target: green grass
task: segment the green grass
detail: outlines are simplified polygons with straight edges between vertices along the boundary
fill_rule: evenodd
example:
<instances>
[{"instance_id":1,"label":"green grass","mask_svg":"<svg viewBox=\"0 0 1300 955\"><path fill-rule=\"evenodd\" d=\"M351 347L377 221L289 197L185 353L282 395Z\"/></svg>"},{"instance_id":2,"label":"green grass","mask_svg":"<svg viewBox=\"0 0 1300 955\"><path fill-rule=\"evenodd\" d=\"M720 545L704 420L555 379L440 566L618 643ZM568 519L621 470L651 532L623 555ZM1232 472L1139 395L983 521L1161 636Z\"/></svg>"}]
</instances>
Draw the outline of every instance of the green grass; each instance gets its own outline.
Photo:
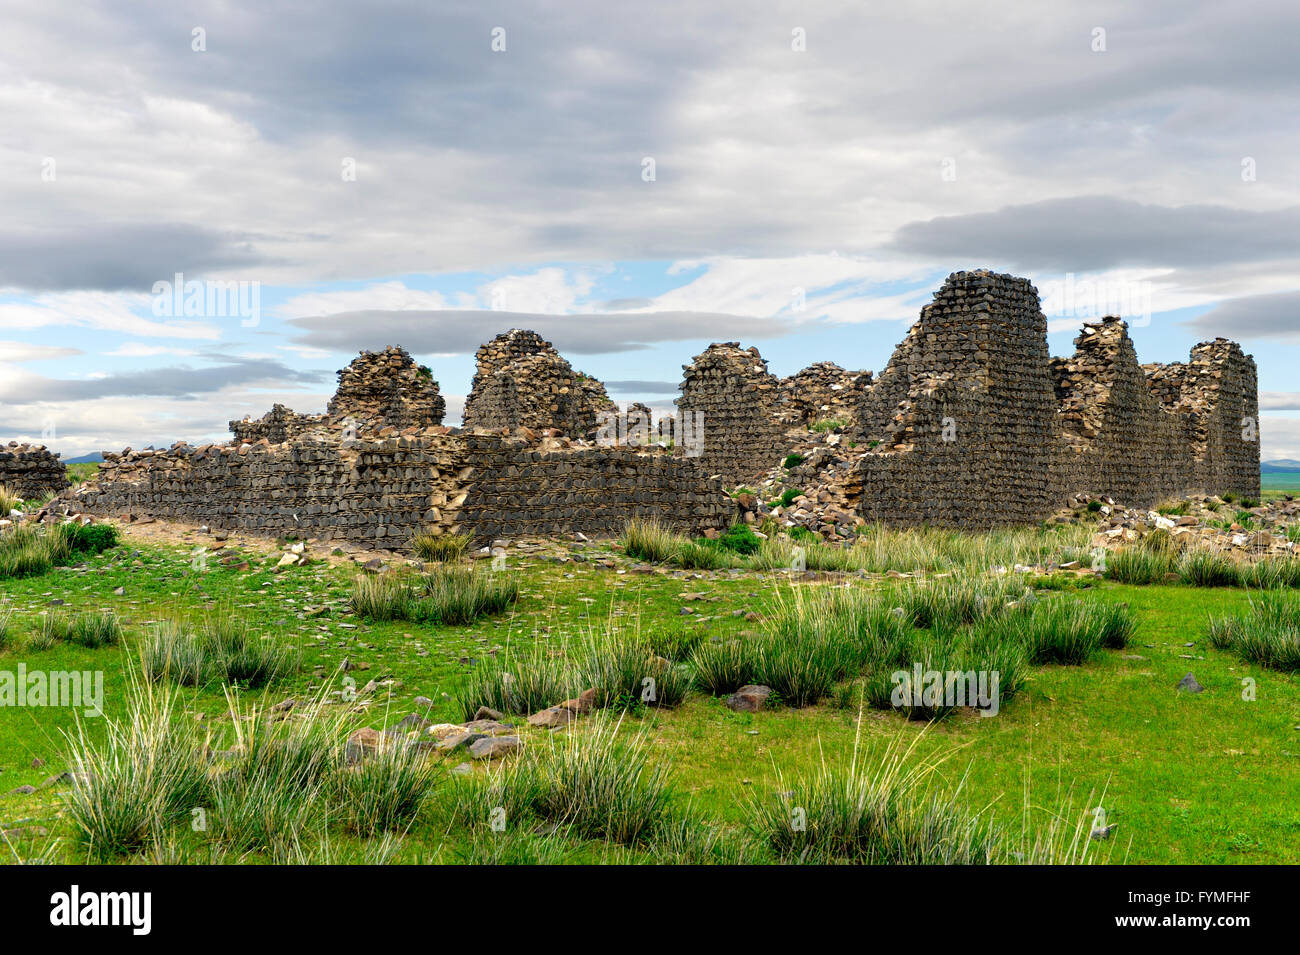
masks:
<instances>
[{"instance_id":1,"label":"green grass","mask_svg":"<svg viewBox=\"0 0 1300 955\"><path fill-rule=\"evenodd\" d=\"M417 557L424 561L437 562L451 562L459 560L466 552L471 541L469 535L452 533L446 534L421 533L412 538L412 547Z\"/></svg>"},{"instance_id":2,"label":"green grass","mask_svg":"<svg viewBox=\"0 0 1300 955\"><path fill-rule=\"evenodd\" d=\"M1273 590L1253 597L1246 613L1213 619L1208 629L1211 646L1237 654L1243 659L1273 669L1294 673L1300 671L1300 595Z\"/></svg>"},{"instance_id":3,"label":"green grass","mask_svg":"<svg viewBox=\"0 0 1300 955\"><path fill-rule=\"evenodd\" d=\"M607 840L528 808L493 832L487 805L471 801L473 824L462 825L449 807L452 792L510 768L472 761L473 776L437 781L415 813L382 834L367 837L350 827L329 773L322 780L325 827L310 822L296 838L253 839L251 850L223 849L207 796L176 811L165 827L144 826L144 848L117 855L117 837L81 839L72 813L59 814L72 790L67 783L5 798L2 823L29 820L50 830L50 839L3 847L4 858L80 862L90 841L105 847L106 858L183 862L544 860L580 863L777 861L775 849L754 832L752 804L812 783L824 766L844 782L854 759L869 778L881 772L883 748L896 740L936 766L925 781L937 799L997 830L1003 855L1078 861L1077 831L1099 804L1119 826L1111 842L1082 844L1104 860L1138 863L1286 863L1300 854L1300 819L1289 796L1300 784L1300 676L1210 645L1206 621L1248 614L1261 595L1238 588L1194 588L1181 583L1133 586L1106 579L1085 590L1043 594L1038 601L1073 600L1127 610L1138 628L1123 651L1101 649L1081 665L1024 665L1022 686L991 719L961 709L932 724L862 703L866 677L849 675L815 706L794 707L782 699L760 713L732 713L711 691L693 690L677 706L620 707L623 741L645 734L643 768L666 773L664 808L630 843ZM698 675L697 657L721 646L761 641L778 627L773 601L885 600L906 584L851 574L819 581L743 568L691 572L666 564L647 570L611 543L595 542L580 562L563 546L511 562L520 592L510 611L458 626L423 620L370 621L350 611L355 566L322 561L272 572L278 552L244 552L249 569L212 561L204 572L193 569L191 543L160 545L129 537L125 545L4 584L12 646L0 658L0 669L102 670L106 718L77 718L69 707L0 707L0 763L8 790L71 768L63 732L103 750L115 720L124 731L132 727L128 670L154 626L176 618L193 631L216 606L229 606L255 625L263 642L300 651L303 664L265 692L240 690L240 698L263 709L285 699L327 698L321 708L326 727L341 723L333 745L358 726L382 728L415 711L438 723L465 720L458 689L494 667L551 661L562 674L575 665L593 635L612 625ZM1051 558L1080 543L1069 528L948 537L945 532L865 530L874 560L945 572L957 565L1010 567L1037 554ZM229 754L238 745L222 683L180 688L169 682L146 686L174 695L170 725ZM113 610L124 630L121 642L97 649L61 641L41 650L28 646L55 596L69 615ZM107 834L139 831L139 808L169 804L119 771L117 795L98 789ZM537 757L600 730L599 718L586 717L558 733L520 728ZM888 613L864 616L867 635L928 634ZM853 650L856 630L830 621L820 631ZM537 698L551 704L581 691L559 680ZM1190 669L1207 691L1193 696L1173 689ZM1002 613L954 630L968 633L1018 616ZM209 810L206 834L190 829L195 806ZM342 677L353 677L355 698L338 698ZM208 764L213 771L238 764L237 752ZM1242 699L1246 677L1258 683L1257 699Z\"/></svg>"}]
</instances>

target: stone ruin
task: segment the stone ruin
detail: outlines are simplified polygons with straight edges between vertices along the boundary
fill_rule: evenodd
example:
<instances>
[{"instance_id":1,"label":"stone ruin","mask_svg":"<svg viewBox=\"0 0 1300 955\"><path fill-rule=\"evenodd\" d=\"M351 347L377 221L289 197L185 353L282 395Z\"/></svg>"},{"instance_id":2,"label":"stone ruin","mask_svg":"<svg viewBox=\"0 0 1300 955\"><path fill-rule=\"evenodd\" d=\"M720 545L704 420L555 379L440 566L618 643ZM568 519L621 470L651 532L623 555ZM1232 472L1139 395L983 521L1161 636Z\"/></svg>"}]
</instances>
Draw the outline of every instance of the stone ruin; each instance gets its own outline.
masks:
<instances>
[{"instance_id":1,"label":"stone ruin","mask_svg":"<svg viewBox=\"0 0 1300 955\"><path fill-rule=\"evenodd\" d=\"M264 418L230 423L235 442L194 447L181 442L165 450L106 452L97 480L64 496L64 503L82 512L104 515L138 514L270 535L312 536L380 549L400 549L417 533L467 533L479 541L518 535L617 534L631 517L657 518L689 534L727 527L737 510L722 486L695 461L658 447L603 447L570 435L596 430L596 409L614 408L600 383L578 375L534 332L512 332L482 348L474 401L479 428L458 429L441 426L444 405L436 382L400 348L364 353L339 374L339 387L325 415L298 415L278 404ZM516 375L521 379L507 401L501 378Z\"/></svg>"},{"instance_id":2,"label":"stone ruin","mask_svg":"<svg viewBox=\"0 0 1300 955\"><path fill-rule=\"evenodd\" d=\"M537 333L513 329L481 347L463 429L443 427L438 384L399 347L362 355L344 370L326 415L300 416L279 405L259 421L232 422L232 444L106 455L98 480L63 497L85 512L136 513L274 534L297 533L397 549L419 531L464 532L480 539L525 534L615 534L631 517L658 517L688 532L723 528L755 503L748 494L733 502L723 489L753 484L769 497L789 488L800 492L786 516L831 536L848 536L863 521L976 529L1045 520L1081 492L1140 507L1188 493L1259 495L1257 379L1254 361L1226 339L1196 345L1187 363L1140 365L1123 321L1113 318L1085 324L1071 357L1051 358L1036 289L1026 279L981 270L951 274L877 377L822 361L784 380L772 375L757 350L733 342L713 344L686 367L675 425L703 421L703 443L667 445L622 442L632 420L650 419L644 405L617 411L600 382L577 373Z\"/></svg>"},{"instance_id":3,"label":"stone ruin","mask_svg":"<svg viewBox=\"0 0 1300 955\"><path fill-rule=\"evenodd\" d=\"M817 487L805 510L830 510L841 525L858 521L978 528L1044 520L1078 493L1111 497L1128 505L1150 507L1168 498L1191 493L1232 493L1257 499L1260 491L1256 368L1252 359L1224 338L1195 346L1187 365L1139 365L1124 322L1112 316L1083 326L1073 357L1050 358L1036 290L1027 280L981 270L952 274L895 351L886 369L867 390L856 417L837 448L821 447L792 471L775 465L767 472L767 487Z\"/></svg>"},{"instance_id":4,"label":"stone ruin","mask_svg":"<svg viewBox=\"0 0 1300 955\"><path fill-rule=\"evenodd\" d=\"M756 348L741 349L738 342L714 343L691 364L682 366L686 376L680 387L681 395L676 401L679 421L698 414L703 424L703 448L699 460L709 472L718 474L727 486L736 486L755 479L789 448L785 436L789 424L782 420L782 382L769 372Z\"/></svg>"},{"instance_id":5,"label":"stone ruin","mask_svg":"<svg viewBox=\"0 0 1300 955\"><path fill-rule=\"evenodd\" d=\"M339 383L324 415L299 415L277 402L262 418L231 421L228 426L239 443L255 443L262 440L275 444L287 442L313 429L343 428L355 433L380 433L387 429L436 426L441 424L445 411L445 402L429 368L417 365L402 347L390 347L378 352L364 351L345 368L337 372Z\"/></svg>"},{"instance_id":6,"label":"stone ruin","mask_svg":"<svg viewBox=\"0 0 1300 955\"><path fill-rule=\"evenodd\" d=\"M59 458L59 453L50 452L45 446L11 441L6 445L0 445L0 484L24 500L39 499L49 494L61 492L70 485L65 465Z\"/></svg>"},{"instance_id":7,"label":"stone ruin","mask_svg":"<svg viewBox=\"0 0 1300 955\"><path fill-rule=\"evenodd\" d=\"M467 428L554 430L573 438L588 438L594 435L601 414L617 410L602 383L573 369L551 344L532 331L512 329L480 347L476 355L476 372L465 405L463 419Z\"/></svg>"}]
</instances>

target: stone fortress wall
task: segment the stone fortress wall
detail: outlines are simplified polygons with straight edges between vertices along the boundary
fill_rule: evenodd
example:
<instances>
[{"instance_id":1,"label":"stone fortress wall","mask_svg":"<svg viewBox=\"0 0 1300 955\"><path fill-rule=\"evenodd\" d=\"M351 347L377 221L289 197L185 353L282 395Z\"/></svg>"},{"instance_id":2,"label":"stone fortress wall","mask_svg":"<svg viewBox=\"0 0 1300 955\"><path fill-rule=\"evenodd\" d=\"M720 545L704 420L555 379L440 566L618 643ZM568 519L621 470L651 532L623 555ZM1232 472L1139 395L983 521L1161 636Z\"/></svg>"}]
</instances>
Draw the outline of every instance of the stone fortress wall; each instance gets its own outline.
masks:
<instances>
[{"instance_id":1,"label":"stone fortress wall","mask_svg":"<svg viewBox=\"0 0 1300 955\"><path fill-rule=\"evenodd\" d=\"M24 500L39 499L51 493L58 493L69 486L66 467L57 454L40 445L12 441L0 446L0 484ZM0 514L0 519L7 518L8 514Z\"/></svg>"},{"instance_id":2,"label":"stone fortress wall","mask_svg":"<svg viewBox=\"0 0 1300 955\"><path fill-rule=\"evenodd\" d=\"M814 424L836 433L794 472L802 481L818 468L834 475L821 500L866 521L973 528L1042 521L1080 491L1143 507L1182 493L1260 494L1256 365L1235 343L1220 339L1195 346L1187 363L1140 366L1124 323L1113 317L1085 325L1069 358L1051 358L1037 292L1027 279L980 270L951 274L877 377L822 361L784 380L772 375L756 349L716 343L685 367L677 418L701 414L703 447L610 446L601 419L616 409L600 382L578 373L536 332L511 329L480 348L463 430L441 426L445 405L432 376L399 347L364 353L339 373L339 389L324 415L298 415L278 404L262 419L232 423L232 444L108 454L98 480L63 496L86 512L106 514L134 512L273 534L300 533L397 548L420 530L467 532L480 539L523 534L615 534L629 517L655 516L689 532L725 527L738 512L725 490L760 481L807 439ZM638 418L649 410L635 405L621 414Z\"/></svg>"}]
</instances>

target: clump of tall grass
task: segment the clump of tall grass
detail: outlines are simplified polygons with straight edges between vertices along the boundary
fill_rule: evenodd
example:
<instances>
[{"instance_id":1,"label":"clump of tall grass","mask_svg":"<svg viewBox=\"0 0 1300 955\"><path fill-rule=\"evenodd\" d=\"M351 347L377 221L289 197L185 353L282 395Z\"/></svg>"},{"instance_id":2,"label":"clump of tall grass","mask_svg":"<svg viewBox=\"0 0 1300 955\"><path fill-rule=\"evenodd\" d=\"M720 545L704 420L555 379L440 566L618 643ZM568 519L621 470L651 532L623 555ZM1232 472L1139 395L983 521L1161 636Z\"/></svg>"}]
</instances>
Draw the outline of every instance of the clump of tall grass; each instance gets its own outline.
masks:
<instances>
[{"instance_id":1,"label":"clump of tall grass","mask_svg":"<svg viewBox=\"0 0 1300 955\"><path fill-rule=\"evenodd\" d=\"M119 621L111 611L96 613L86 613L70 614L62 612L47 613L42 619L39 645L48 648L59 643L71 643L94 649L117 643L122 638L122 629Z\"/></svg>"},{"instance_id":2,"label":"clump of tall grass","mask_svg":"<svg viewBox=\"0 0 1300 955\"><path fill-rule=\"evenodd\" d=\"M855 745L853 757L848 766L823 765L813 775L790 783L779 777L776 788L782 794L753 800L750 805L751 830L781 861L816 864L839 863L913 865L946 864L989 864L1004 860L1001 831L983 814L972 812L961 804L962 785L947 793L938 787L933 777L939 761L911 759L915 742L905 750L895 740L872 768Z\"/></svg>"},{"instance_id":3,"label":"clump of tall grass","mask_svg":"<svg viewBox=\"0 0 1300 955\"><path fill-rule=\"evenodd\" d=\"M1197 549L1183 554L1176 563L1176 571L1186 583L1199 587L1229 587L1239 585L1243 575L1243 563L1223 553L1206 549Z\"/></svg>"},{"instance_id":4,"label":"clump of tall grass","mask_svg":"<svg viewBox=\"0 0 1300 955\"><path fill-rule=\"evenodd\" d=\"M11 648L15 644L14 634L11 628L12 611L12 607L7 604L0 605L0 654Z\"/></svg>"},{"instance_id":5,"label":"clump of tall grass","mask_svg":"<svg viewBox=\"0 0 1300 955\"><path fill-rule=\"evenodd\" d=\"M1058 598L1041 601L1027 614L1013 616L994 624L993 628L1002 639L1016 641L1023 645L1031 663L1076 665L1083 664L1103 648L1121 649L1126 646L1136 626L1135 619L1126 605Z\"/></svg>"},{"instance_id":6,"label":"clump of tall grass","mask_svg":"<svg viewBox=\"0 0 1300 955\"><path fill-rule=\"evenodd\" d=\"M602 629L586 638L581 648L573 685L598 689L597 704L614 707L634 707L639 703L650 706L675 707L684 700L691 686L691 677L688 671L655 654L651 648L650 641L638 635L628 636L617 633L611 629Z\"/></svg>"},{"instance_id":7,"label":"clump of tall grass","mask_svg":"<svg viewBox=\"0 0 1300 955\"><path fill-rule=\"evenodd\" d=\"M743 561L730 551L704 543L689 540L681 542L671 560L683 569L718 570L740 566Z\"/></svg>"},{"instance_id":8,"label":"clump of tall grass","mask_svg":"<svg viewBox=\"0 0 1300 955\"><path fill-rule=\"evenodd\" d=\"M514 831L536 819L562 824L576 835L624 845L646 845L666 818L671 796L666 765L648 752L648 738L642 731L628 740L619 737L621 720L598 715L578 734L551 734L524 749L521 757L483 775L459 780L451 792L453 818L471 826L501 819Z\"/></svg>"},{"instance_id":9,"label":"clump of tall grass","mask_svg":"<svg viewBox=\"0 0 1300 955\"><path fill-rule=\"evenodd\" d=\"M47 525L19 525L0 534L0 578L14 578L45 573L54 566L64 564L73 556L85 554L94 555L117 544L118 538L117 529L111 525L97 524L84 525L71 521L59 524Z\"/></svg>"},{"instance_id":10,"label":"clump of tall grass","mask_svg":"<svg viewBox=\"0 0 1300 955\"><path fill-rule=\"evenodd\" d=\"M219 682L257 688L282 680L298 668L300 654L293 649L259 637L253 633L247 622L218 609L196 625L176 619L153 625L140 647L144 677L151 682L171 681L179 685L200 687Z\"/></svg>"},{"instance_id":11,"label":"clump of tall grass","mask_svg":"<svg viewBox=\"0 0 1300 955\"><path fill-rule=\"evenodd\" d=\"M470 623L479 617L502 612L518 599L519 583L513 576L502 573L477 571L470 567L449 565L434 568L428 573L416 576L400 573L356 576L349 604L354 612L366 619L378 622L404 620L456 626Z\"/></svg>"},{"instance_id":12,"label":"clump of tall grass","mask_svg":"<svg viewBox=\"0 0 1300 955\"><path fill-rule=\"evenodd\" d=\"M465 534L455 533L437 534L425 532L416 535L412 540L412 547L417 557L424 561L437 562L453 562L458 560L466 553L472 538Z\"/></svg>"},{"instance_id":13,"label":"clump of tall grass","mask_svg":"<svg viewBox=\"0 0 1300 955\"><path fill-rule=\"evenodd\" d=\"M990 580L965 576L957 576L907 585L896 589L896 600L902 608L904 618L918 628L951 627L972 624L989 617L1001 616L1007 612L1010 605L1021 606L1020 602L1031 599L1026 582L1022 577L1009 575Z\"/></svg>"},{"instance_id":14,"label":"clump of tall grass","mask_svg":"<svg viewBox=\"0 0 1300 955\"><path fill-rule=\"evenodd\" d=\"M409 828L437 777L437 768L424 753L412 747L392 746L356 766L343 770L339 775L338 792L346 828L364 837L371 837L383 832L401 832Z\"/></svg>"},{"instance_id":15,"label":"clump of tall grass","mask_svg":"<svg viewBox=\"0 0 1300 955\"><path fill-rule=\"evenodd\" d=\"M1293 556L1265 557L1253 563L1243 563L1240 568L1240 583L1244 586L1259 589L1290 588L1300 587L1300 559Z\"/></svg>"},{"instance_id":16,"label":"clump of tall grass","mask_svg":"<svg viewBox=\"0 0 1300 955\"><path fill-rule=\"evenodd\" d=\"M690 661L696 685L703 691L711 695L718 696L733 693L742 686L753 683L757 667L757 639L735 637L714 642L703 642L691 652Z\"/></svg>"},{"instance_id":17,"label":"clump of tall grass","mask_svg":"<svg viewBox=\"0 0 1300 955\"><path fill-rule=\"evenodd\" d=\"M1300 596L1283 591L1271 591L1251 599L1248 612L1238 615L1211 619L1209 626L1209 640L1216 649L1228 650L1245 659L1273 669L1292 672L1300 670Z\"/></svg>"},{"instance_id":18,"label":"clump of tall grass","mask_svg":"<svg viewBox=\"0 0 1300 955\"><path fill-rule=\"evenodd\" d=\"M501 613L518 599L520 585L514 576L499 572L487 573L476 571L468 567L447 566L437 568L422 576L418 606L420 618L431 622L454 626L468 624L481 616Z\"/></svg>"},{"instance_id":19,"label":"clump of tall grass","mask_svg":"<svg viewBox=\"0 0 1300 955\"><path fill-rule=\"evenodd\" d=\"M208 802L209 782L192 725L176 716L177 698L169 688L131 686L124 719L103 718L102 731L91 733L80 719L74 735L67 735L70 765L76 781L66 796L66 813L73 823L74 842L91 861L105 862L148 847L168 825Z\"/></svg>"},{"instance_id":20,"label":"clump of tall grass","mask_svg":"<svg viewBox=\"0 0 1300 955\"><path fill-rule=\"evenodd\" d=\"M22 498L6 484L0 484L0 517L7 518L11 512L18 509L22 502Z\"/></svg>"},{"instance_id":21,"label":"clump of tall grass","mask_svg":"<svg viewBox=\"0 0 1300 955\"><path fill-rule=\"evenodd\" d=\"M637 519L628 521L619 543L626 555L653 563L669 562L673 560L684 539L676 534L664 523L656 519Z\"/></svg>"},{"instance_id":22,"label":"clump of tall grass","mask_svg":"<svg viewBox=\"0 0 1300 955\"><path fill-rule=\"evenodd\" d=\"M408 575L400 573L384 573L375 575L361 574L354 579L350 600L350 606L353 612L364 619L376 622L413 619L416 614L416 601Z\"/></svg>"},{"instance_id":23,"label":"clump of tall grass","mask_svg":"<svg viewBox=\"0 0 1300 955\"><path fill-rule=\"evenodd\" d=\"M1105 559L1105 576L1120 583L1136 585L1146 585L1163 583L1167 575L1174 572L1174 562L1169 553L1149 550L1137 547L1126 547L1108 554Z\"/></svg>"},{"instance_id":24,"label":"clump of tall grass","mask_svg":"<svg viewBox=\"0 0 1300 955\"><path fill-rule=\"evenodd\" d=\"M896 635L893 642L881 647L879 659L870 667L861 692L864 703L877 709L892 710L914 720L935 720L958 708L979 708L995 712L1020 692L1026 682L1029 660L1023 644L1004 638L999 628L1006 622L987 621L976 626L957 629L911 630Z\"/></svg>"},{"instance_id":25,"label":"clump of tall grass","mask_svg":"<svg viewBox=\"0 0 1300 955\"><path fill-rule=\"evenodd\" d=\"M508 652L480 659L453 692L457 707L464 720L470 720L481 706L510 714L530 714L557 704L579 692L563 661L544 655L540 648L535 648L528 657Z\"/></svg>"}]
</instances>

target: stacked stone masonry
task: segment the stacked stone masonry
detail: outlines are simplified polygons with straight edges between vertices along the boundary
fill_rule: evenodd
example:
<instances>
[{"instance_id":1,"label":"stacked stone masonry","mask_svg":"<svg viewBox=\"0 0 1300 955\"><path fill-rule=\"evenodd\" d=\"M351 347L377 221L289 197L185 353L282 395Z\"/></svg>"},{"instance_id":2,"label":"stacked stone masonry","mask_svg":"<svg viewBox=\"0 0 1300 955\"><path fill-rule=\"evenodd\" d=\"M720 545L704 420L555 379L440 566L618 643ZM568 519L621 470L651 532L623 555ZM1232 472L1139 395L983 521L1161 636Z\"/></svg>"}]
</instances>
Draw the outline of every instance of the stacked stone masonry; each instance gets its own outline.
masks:
<instances>
[{"instance_id":1,"label":"stacked stone masonry","mask_svg":"<svg viewBox=\"0 0 1300 955\"><path fill-rule=\"evenodd\" d=\"M56 453L52 453L44 446L11 441L6 445L0 445L0 484L24 500L40 499L52 493L58 493L69 486L65 465Z\"/></svg>"},{"instance_id":2,"label":"stacked stone masonry","mask_svg":"<svg viewBox=\"0 0 1300 955\"><path fill-rule=\"evenodd\" d=\"M554 430L574 438L591 437L597 429L600 414L617 410L600 381L575 371L550 343L532 331L515 329L496 337L478 349L476 371L464 411L464 425L469 428Z\"/></svg>"},{"instance_id":3,"label":"stacked stone masonry","mask_svg":"<svg viewBox=\"0 0 1300 955\"><path fill-rule=\"evenodd\" d=\"M1037 292L1027 279L980 270L951 274L876 379L825 361L781 381L756 351L733 342L713 344L685 368L677 418L702 423L703 445L686 442L694 426L673 432L674 448L593 445L615 407L598 381L579 375L536 332L513 330L482 346L462 430L439 427L444 407L435 381L400 348L364 354L343 371L327 416L298 415L278 405L260 421L232 422L236 443L110 455L95 483L64 496L91 514L137 513L272 534L297 533L398 548L420 530L463 531L480 539L527 534L615 535L630 517L659 517L688 532L725 527L737 514L724 490L779 476L786 487L818 489L808 500L834 525L858 520L974 528L1042 521L1081 491L1141 507L1184 493L1260 494L1256 364L1224 338L1195 346L1187 363L1140 366L1125 324L1114 317L1085 325L1069 358L1051 358ZM809 444L810 426L833 419L844 427ZM810 448L805 460L781 467L790 449ZM639 420L649 409L633 405L621 417Z\"/></svg>"},{"instance_id":4,"label":"stacked stone masonry","mask_svg":"<svg viewBox=\"0 0 1300 955\"><path fill-rule=\"evenodd\" d=\"M699 459L710 473L718 474L727 485L734 486L757 480L789 447L785 435L789 422L782 419L781 382L767 370L767 364L756 348L742 349L738 342L714 343L691 364L683 366L685 375L676 404L684 427L698 415L703 425L703 447Z\"/></svg>"},{"instance_id":5,"label":"stacked stone masonry","mask_svg":"<svg viewBox=\"0 0 1300 955\"><path fill-rule=\"evenodd\" d=\"M520 535L616 535L631 517L654 517L690 534L729 525L736 507L718 482L709 480L693 462L663 453L610 448L547 446L501 434L464 432L343 441L314 433L286 445L179 445L167 450L106 454L99 480L66 496L82 511L106 515L138 514L266 535L296 534L384 549L401 549L417 532L466 532L478 539Z\"/></svg>"}]
</instances>

